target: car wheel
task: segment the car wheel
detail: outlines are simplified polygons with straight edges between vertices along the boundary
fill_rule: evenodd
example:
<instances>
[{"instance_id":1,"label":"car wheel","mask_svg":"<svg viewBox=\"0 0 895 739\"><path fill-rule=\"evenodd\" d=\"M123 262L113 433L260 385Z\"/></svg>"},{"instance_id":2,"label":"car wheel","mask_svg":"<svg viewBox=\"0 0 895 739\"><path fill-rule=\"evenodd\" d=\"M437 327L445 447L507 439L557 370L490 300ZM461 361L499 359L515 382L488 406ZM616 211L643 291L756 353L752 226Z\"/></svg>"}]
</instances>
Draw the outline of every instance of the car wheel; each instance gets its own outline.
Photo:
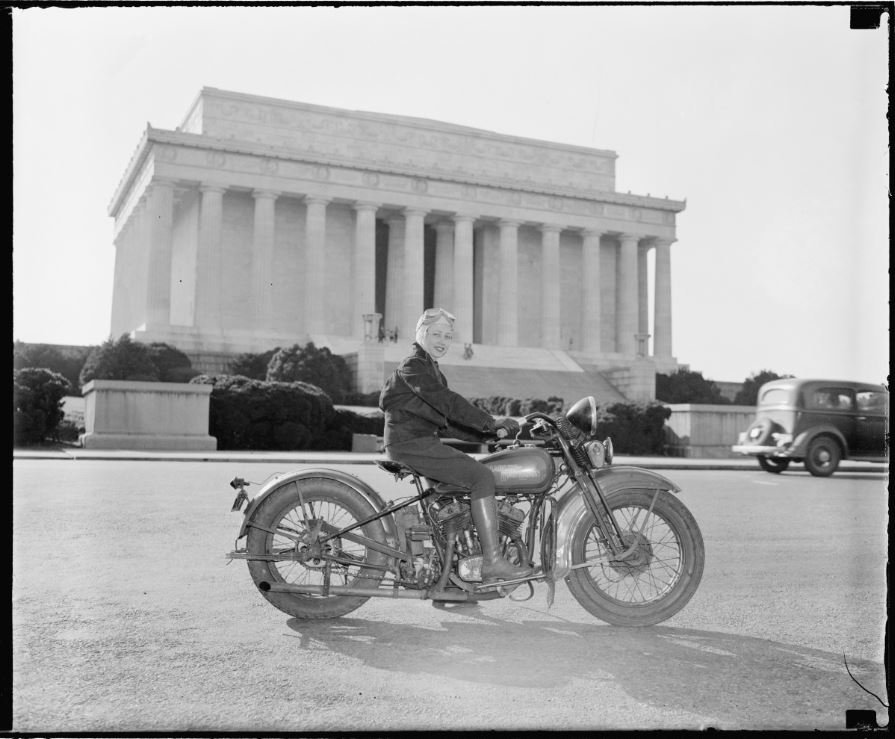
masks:
<instances>
[{"instance_id":1,"label":"car wheel","mask_svg":"<svg viewBox=\"0 0 895 739\"><path fill-rule=\"evenodd\" d=\"M812 476L825 477L830 476L837 468L842 455L838 442L830 436L819 436L812 440L808 447L804 462L807 469Z\"/></svg>"},{"instance_id":2,"label":"car wheel","mask_svg":"<svg viewBox=\"0 0 895 739\"><path fill-rule=\"evenodd\" d=\"M778 474L784 471L790 466L790 459L782 459L770 457L763 455L758 455L757 458L759 466L765 471L771 473Z\"/></svg>"}]
</instances>

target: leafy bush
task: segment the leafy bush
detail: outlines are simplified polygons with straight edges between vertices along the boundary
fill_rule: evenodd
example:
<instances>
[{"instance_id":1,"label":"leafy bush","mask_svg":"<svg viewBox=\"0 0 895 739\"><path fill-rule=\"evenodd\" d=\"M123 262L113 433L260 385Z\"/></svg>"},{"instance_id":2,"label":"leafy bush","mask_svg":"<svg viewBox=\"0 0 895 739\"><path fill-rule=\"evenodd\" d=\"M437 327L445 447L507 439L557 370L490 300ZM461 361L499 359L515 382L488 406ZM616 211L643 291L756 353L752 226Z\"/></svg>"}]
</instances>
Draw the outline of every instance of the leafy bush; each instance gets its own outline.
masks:
<instances>
[{"instance_id":1,"label":"leafy bush","mask_svg":"<svg viewBox=\"0 0 895 739\"><path fill-rule=\"evenodd\" d=\"M518 417L537 411L552 414L561 412L564 399L552 396L546 400L540 399L520 399L501 396L490 396L470 399L472 404L493 415Z\"/></svg>"},{"instance_id":2,"label":"leafy bush","mask_svg":"<svg viewBox=\"0 0 895 739\"><path fill-rule=\"evenodd\" d=\"M756 374L754 373L744 380L742 389L738 392L734 399L734 403L740 405L756 405L758 392L761 386L766 383L778 379L792 377L792 375L779 375L772 371L768 370L763 370Z\"/></svg>"},{"instance_id":3,"label":"leafy bush","mask_svg":"<svg viewBox=\"0 0 895 739\"><path fill-rule=\"evenodd\" d=\"M267 379L267 374L269 362L276 353L281 350L279 346L266 352L260 353L247 353L241 354L228 365L229 374L236 375L241 375L249 378L263 381Z\"/></svg>"},{"instance_id":4,"label":"leafy bush","mask_svg":"<svg viewBox=\"0 0 895 739\"><path fill-rule=\"evenodd\" d=\"M328 395L317 386L302 382L268 382L235 375L201 375L191 379L192 383L213 385L210 400L209 433L216 437L220 450L351 450L353 433L382 434L383 417L369 418L347 411L336 411Z\"/></svg>"},{"instance_id":5,"label":"leafy bush","mask_svg":"<svg viewBox=\"0 0 895 739\"><path fill-rule=\"evenodd\" d=\"M186 382L201 373L193 368L189 357L181 351L165 343L154 342L147 345L149 357L157 369L160 381L167 382Z\"/></svg>"},{"instance_id":6,"label":"leafy bush","mask_svg":"<svg viewBox=\"0 0 895 739\"><path fill-rule=\"evenodd\" d=\"M165 343L154 342L147 345L132 340L127 334L123 334L117 341L108 340L90 352L81 371L79 381L82 386L95 379L112 380L177 382L187 382L200 373L193 369L187 354Z\"/></svg>"},{"instance_id":7,"label":"leafy bush","mask_svg":"<svg viewBox=\"0 0 895 739\"><path fill-rule=\"evenodd\" d=\"M47 438L58 439L57 430L64 417L62 399L71 392L71 386L68 380L62 375L44 368L26 368L14 371L14 445L40 444Z\"/></svg>"},{"instance_id":8,"label":"leafy bush","mask_svg":"<svg viewBox=\"0 0 895 739\"><path fill-rule=\"evenodd\" d=\"M730 404L729 400L722 395L721 391L715 383L704 378L701 372L697 372L681 369L669 375L657 373L656 378L656 398L665 403L720 404Z\"/></svg>"},{"instance_id":9,"label":"leafy bush","mask_svg":"<svg viewBox=\"0 0 895 739\"><path fill-rule=\"evenodd\" d=\"M352 390L351 374L347 364L343 358L334 354L326 347L317 348L312 341L303 347L297 344L285 349L280 349L272 356L267 369L266 381L283 382L301 382L310 383L324 390L335 403L340 403Z\"/></svg>"},{"instance_id":10,"label":"leafy bush","mask_svg":"<svg viewBox=\"0 0 895 739\"><path fill-rule=\"evenodd\" d=\"M116 342L110 339L90 352L80 374L81 387L95 379L140 381L138 380L159 381L159 371L154 362L147 346L133 341L127 334L123 334Z\"/></svg>"},{"instance_id":11,"label":"leafy bush","mask_svg":"<svg viewBox=\"0 0 895 739\"><path fill-rule=\"evenodd\" d=\"M47 369L64 376L70 384L73 394L80 394L79 383L80 372L91 349L90 347L68 347L61 349L51 345L43 344L26 344L20 341L15 341L13 348L13 369L23 369L29 367Z\"/></svg>"},{"instance_id":12,"label":"leafy bush","mask_svg":"<svg viewBox=\"0 0 895 739\"><path fill-rule=\"evenodd\" d=\"M597 406L597 431L596 438L601 439L611 437L615 452L627 455L659 455L664 453L665 437L664 426L665 420L671 416L671 410L660 403L647 402L643 403L614 403L605 407Z\"/></svg>"}]
</instances>

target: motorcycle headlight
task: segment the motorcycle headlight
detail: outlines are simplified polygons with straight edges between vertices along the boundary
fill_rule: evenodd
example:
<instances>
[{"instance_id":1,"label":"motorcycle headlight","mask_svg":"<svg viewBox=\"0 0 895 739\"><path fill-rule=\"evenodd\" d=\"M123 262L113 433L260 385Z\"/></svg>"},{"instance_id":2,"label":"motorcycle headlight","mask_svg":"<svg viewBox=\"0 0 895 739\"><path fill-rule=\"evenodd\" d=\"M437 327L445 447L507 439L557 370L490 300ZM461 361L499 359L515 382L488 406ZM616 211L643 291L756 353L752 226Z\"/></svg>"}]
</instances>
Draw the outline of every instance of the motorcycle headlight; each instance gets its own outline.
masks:
<instances>
[{"instance_id":1,"label":"motorcycle headlight","mask_svg":"<svg viewBox=\"0 0 895 739\"><path fill-rule=\"evenodd\" d=\"M576 402L566 413L565 416L571 423L588 437L595 435L597 430L597 408L594 396L588 396Z\"/></svg>"},{"instance_id":2,"label":"motorcycle headlight","mask_svg":"<svg viewBox=\"0 0 895 739\"><path fill-rule=\"evenodd\" d=\"M602 442L598 441L585 442L584 447L592 466L596 469L612 464L612 441L608 439Z\"/></svg>"}]
</instances>

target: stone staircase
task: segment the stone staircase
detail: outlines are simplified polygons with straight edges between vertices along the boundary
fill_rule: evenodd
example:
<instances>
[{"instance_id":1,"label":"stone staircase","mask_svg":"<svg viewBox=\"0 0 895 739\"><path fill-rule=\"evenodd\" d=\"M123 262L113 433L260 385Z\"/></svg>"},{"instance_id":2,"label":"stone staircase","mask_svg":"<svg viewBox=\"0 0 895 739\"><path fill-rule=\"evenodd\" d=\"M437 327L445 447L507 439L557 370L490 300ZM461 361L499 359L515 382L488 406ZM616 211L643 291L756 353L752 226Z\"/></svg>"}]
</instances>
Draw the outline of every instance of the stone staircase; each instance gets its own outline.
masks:
<instances>
[{"instance_id":1,"label":"stone staircase","mask_svg":"<svg viewBox=\"0 0 895 739\"><path fill-rule=\"evenodd\" d=\"M466 397L502 396L522 399L560 397L568 405L587 395L593 395L600 404L625 401L625 397L596 369L582 367L564 352L534 348L501 347L474 345L472 358L463 360L463 346L456 346L438 363L451 389ZM390 374L407 353L407 348L400 345L390 345L385 352L385 375Z\"/></svg>"}]
</instances>

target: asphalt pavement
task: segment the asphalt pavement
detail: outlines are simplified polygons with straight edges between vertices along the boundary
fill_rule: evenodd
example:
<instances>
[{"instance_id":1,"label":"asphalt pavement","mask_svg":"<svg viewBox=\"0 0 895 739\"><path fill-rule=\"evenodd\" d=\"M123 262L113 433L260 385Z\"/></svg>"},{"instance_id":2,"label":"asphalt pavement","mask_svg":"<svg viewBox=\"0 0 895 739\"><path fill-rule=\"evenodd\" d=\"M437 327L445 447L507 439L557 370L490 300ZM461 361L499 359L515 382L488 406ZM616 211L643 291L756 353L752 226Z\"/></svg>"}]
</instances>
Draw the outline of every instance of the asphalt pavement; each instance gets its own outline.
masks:
<instances>
[{"instance_id":1,"label":"asphalt pavement","mask_svg":"<svg viewBox=\"0 0 895 739\"><path fill-rule=\"evenodd\" d=\"M117 450L86 449L75 447L60 446L53 448L13 449L13 459L149 461L167 461L248 462L290 464L368 464L386 458L380 453L337 451L237 451ZM631 465L647 469L688 470L735 470L754 471L758 469L757 461L749 456L726 458L667 457L663 456L638 456L615 454L613 465ZM838 467L841 472L855 472L888 473L888 464L843 460ZM804 470L803 464L796 464L791 471Z\"/></svg>"}]
</instances>

